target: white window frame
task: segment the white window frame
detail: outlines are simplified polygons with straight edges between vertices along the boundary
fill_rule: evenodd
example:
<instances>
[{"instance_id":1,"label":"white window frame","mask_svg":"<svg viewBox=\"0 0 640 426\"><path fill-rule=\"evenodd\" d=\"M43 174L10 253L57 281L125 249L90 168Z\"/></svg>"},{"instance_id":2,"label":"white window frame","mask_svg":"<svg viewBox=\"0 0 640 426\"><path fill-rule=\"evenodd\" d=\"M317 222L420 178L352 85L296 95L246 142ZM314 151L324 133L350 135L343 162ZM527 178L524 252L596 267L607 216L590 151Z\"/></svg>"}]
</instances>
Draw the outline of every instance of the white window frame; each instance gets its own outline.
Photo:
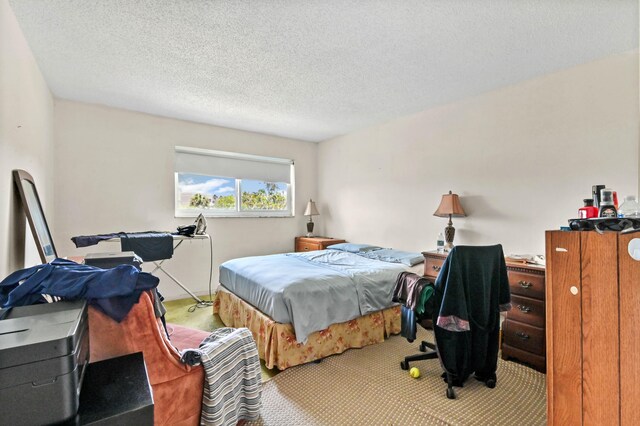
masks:
<instances>
[{"instance_id":1,"label":"white window frame","mask_svg":"<svg viewBox=\"0 0 640 426\"><path fill-rule=\"evenodd\" d=\"M287 185L287 210L241 210L241 182L243 179L232 176L218 176L213 170L209 176L216 177L222 177L235 180L235 185L236 209L224 211L222 210L218 211L207 209L179 209L178 177L179 173L191 173L187 171L182 172L176 171L176 167L174 164L174 212L176 218L196 217L201 213L207 217L295 217L295 202L294 198L295 190L295 169L294 160L240 153L179 146L175 146L174 153L174 158L178 153L193 154L216 157L245 160L258 162L282 164L290 166L290 181ZM260 180L258 179L244 179L247 180Z\"/></svg>"}]
</instances>

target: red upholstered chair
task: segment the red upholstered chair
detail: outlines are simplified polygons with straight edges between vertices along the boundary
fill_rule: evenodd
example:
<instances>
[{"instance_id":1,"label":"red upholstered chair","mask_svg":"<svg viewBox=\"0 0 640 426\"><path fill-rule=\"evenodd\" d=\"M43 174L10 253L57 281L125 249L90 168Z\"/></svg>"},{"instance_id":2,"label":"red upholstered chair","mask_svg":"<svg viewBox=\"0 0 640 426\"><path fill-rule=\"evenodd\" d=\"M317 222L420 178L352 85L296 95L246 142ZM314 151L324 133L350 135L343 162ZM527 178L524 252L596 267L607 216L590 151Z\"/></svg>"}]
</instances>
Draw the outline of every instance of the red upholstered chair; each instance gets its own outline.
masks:
<instances>
[{"instance_id":1,"label":"red upholstered chair","mask_svg":"<svg viewBox=\"0 0 640 426\"><path fill-rule=\"evenodd\" d=\"M154 424L159 425L199 425L204 383L204 371L202 366L191 367L181 363L179 353L168 339L160 321L155 317L151 292L144 292L137 303L122 322L118 323L93 307L89 308L90 352L90 363L135 352L143 352L154 399ZM189 339L181 339L181 345L197 348L199 344L209 333L192 329Z\"/></svg>"}]
</instances>

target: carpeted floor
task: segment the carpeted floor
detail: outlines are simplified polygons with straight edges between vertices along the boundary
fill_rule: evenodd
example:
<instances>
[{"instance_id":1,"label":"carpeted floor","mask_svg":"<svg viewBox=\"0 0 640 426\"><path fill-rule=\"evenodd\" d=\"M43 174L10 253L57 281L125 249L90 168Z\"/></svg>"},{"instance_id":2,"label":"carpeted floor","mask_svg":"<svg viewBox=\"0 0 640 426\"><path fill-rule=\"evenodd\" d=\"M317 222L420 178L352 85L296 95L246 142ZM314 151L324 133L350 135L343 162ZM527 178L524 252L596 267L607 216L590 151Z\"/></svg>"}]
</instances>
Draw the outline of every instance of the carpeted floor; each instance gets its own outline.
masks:
<instances>
[{"instance_id":1,"label":"carpeted floor","mask_svg":"<svg viewBox=\"0 0 640 426\"><path fill-rule=\"evenodd\" d=\"M211 306L196 305L193 299L189 298L163 302L168 312L165 315L166 322L205 331L212 331L217 328L226 327L219 316L214 314ZM262 359L261 364L262 378L263 382L269 380L274 376L279 373L279 369L267 369ZM203 300L209 300L206 296Z\"/></svg>"},{"instance_id":2,"label":"carpeted floor","mask_svg":"<svg viewBox=\"0 0 640 426\"><path fill-rule=\"evenodd\" d=\"M167 322L179 324L184 326L198 329L206 331L212 331L217 328L225 326L218 316L213 314L211 306L197 305L193 299L189 298L163 302L167 311L165 318ZM209 300L207 295L203 300Z\"/></svg>"},{"instance_id":3,"label":"carpeted floor","mask_svg":"<svg viewBox=\"0 0 640 426\"><path fill-rule=\"evenodd\" d=\"M544 425L546 421L545 375L516 363L499 360L497 387L490 389L471 377L463 388L456 388L457 400L446 399L446 385L440 375L442 371L437 360L419 361L411 365L418 367L422 373L420 379L412 379L399 365L404 356L416 353L419 340L432 340L429 332L420 329L417 341L411 344L399 336L394 336L383 343L359 349L352 349L340 355L330 357L317 364L312 363L285 370L263 385L261 420L246 425L483 425Z\"/></svg>"},{"instance_id":4,"label":"carpeted floor","mask_svg":"<svg viewBox=\"0 0 640 426\"><path fill-rule=\"evenodd\" d=\"M312 363L291 368L281 372L263 367L263 386L261 419L246 425L430 425L544 425L546 421L545 375L517 363L498 360L498 383L495 389L489 389L471 377L463 388L456 388L457 400L448 400L445 395L446 385L440 376L442 370L437 360L419 361L411 364L421 369L421 377L413 380L399 365L404 356L417 353L420 339L432 341L431 333L419 327L417 340L410 344L401 336L394 336L383 343L359 349L354 349L325 359L319 364ZM225 325L213 315L210 307L188 310L193 304L192 298L166 302L168 322L208 331Z\"/></svg>"}]
</instances>

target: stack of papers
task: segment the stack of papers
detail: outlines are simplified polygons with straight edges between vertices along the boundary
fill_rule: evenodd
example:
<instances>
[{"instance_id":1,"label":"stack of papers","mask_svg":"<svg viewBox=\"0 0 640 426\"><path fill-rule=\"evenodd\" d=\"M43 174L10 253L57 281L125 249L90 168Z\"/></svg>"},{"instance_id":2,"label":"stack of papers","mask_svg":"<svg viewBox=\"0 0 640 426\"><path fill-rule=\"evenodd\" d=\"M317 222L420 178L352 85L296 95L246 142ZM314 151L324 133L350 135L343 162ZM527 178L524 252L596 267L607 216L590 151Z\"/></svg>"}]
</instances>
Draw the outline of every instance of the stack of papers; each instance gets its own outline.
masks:
<instances>
[{"instance_id":1,"label":"stack of papers","mask_svg":"<svg viewBox=\"0 0 640 426\"><path fill-rule=\"evenodd\" d=\"M512 254L506 257L507 261L515 262L519 262L529 264L533 264L538 265L545 266L545 259L543 255L536 255L522 254L524 255L516 254Z\"/></svg>"}]
</instances>

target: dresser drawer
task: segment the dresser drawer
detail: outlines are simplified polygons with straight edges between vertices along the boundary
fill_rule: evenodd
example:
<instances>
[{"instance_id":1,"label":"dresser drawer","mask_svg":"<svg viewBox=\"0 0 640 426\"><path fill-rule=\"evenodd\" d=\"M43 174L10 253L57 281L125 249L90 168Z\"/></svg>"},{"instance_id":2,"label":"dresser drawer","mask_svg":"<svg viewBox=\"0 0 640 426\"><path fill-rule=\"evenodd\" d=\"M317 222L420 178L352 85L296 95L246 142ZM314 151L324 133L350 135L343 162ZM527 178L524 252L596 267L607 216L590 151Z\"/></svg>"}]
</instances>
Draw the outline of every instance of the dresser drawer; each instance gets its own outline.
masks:
<instances>
[{"instance_id":1,"label":"dresser drawer","mask_svg":"<svg viewBox=\"0 0 640 426\"><path fill-rule=\"evenodd\" d=\"M297 241L295 245L295 251L298 252L321 250L323 245L316 243L301 241Z\"/></svg>"},{"instance_id":2,"label":"dresser drawer","mask_svg":"<svg viewBox=\"0 0 640 426\"><path fill-rule=\"evenodd\" d=\"M436 279L441 269L445 259L443 258L426 256L424 266L424 275L434 280Z\"/></svg>"},{"instance_id":3,"label":"dresser drawer","mask_svg":"<svg viewBox=\"0 0 640 426\"><path fill-rule=\"evenodd\" d=\"M512 320L509 318L504 321L502 326L503 330L503 339L506 344L541 356L545 355L545 334L544 329L521 323Z\"/></svg>"},{"instance_id":4,"label":"dresser drawer","mask_svg":"<svg viewBox=\"0 0 640 426\"><path fill-rule=\"evenodd\" d=\"M544 275L540 275L516 271L508 271L511 294L519 295L536 299L544 300L545 296L545 279Z\"/></svg>"},{"instance_id":5,"label":"dresser drawer","mask_svg":"<svg viewBox=\"0 0 640 426\"><path fill-rule=\"evenodd\" d=\"M505 342L503 342L502 349L502 358L506 360L512 359L516 359L519 361L524 362L528 364L537 370L543 373L546 371L546 360L545 356L537 355L531 352L525 351L515 347L511 346Z\"/></svg>"},{"instance_id":6,"label":"dresser drawer","mask_svg":"<svg viewBox=\"0 0 640 426\"><path fill-rule=\"evenodd\" d=\"M513 295L511 298L512 307L507 314L508 319L542 328L544 328L545 320L545 306L544 301Z\"/></svg>"}]
</instances>

